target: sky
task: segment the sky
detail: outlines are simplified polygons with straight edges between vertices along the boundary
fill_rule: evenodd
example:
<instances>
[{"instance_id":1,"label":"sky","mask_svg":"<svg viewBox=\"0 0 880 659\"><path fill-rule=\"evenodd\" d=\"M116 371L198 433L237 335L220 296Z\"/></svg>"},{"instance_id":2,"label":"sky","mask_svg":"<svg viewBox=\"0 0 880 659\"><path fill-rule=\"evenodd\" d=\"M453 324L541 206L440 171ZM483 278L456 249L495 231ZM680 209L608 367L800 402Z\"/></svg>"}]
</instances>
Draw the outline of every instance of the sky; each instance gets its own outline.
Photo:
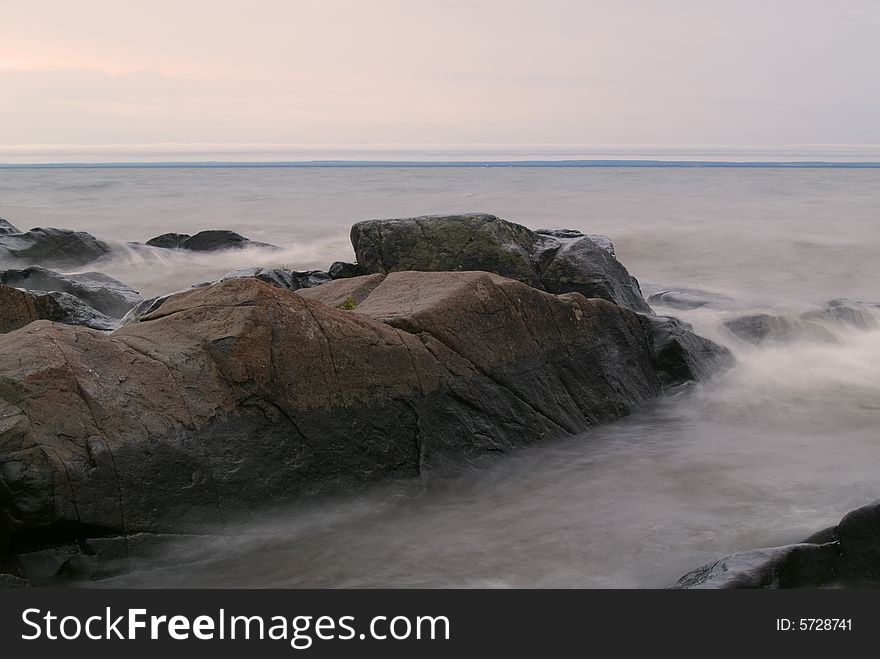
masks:
<instances>
[{"instance_id":1,"label":"sky","mask_svg":"<svg viewBox=\"0 0 880 659\"><path fill-rule=\"evenodd\" d=\"M102 145L124 151L128 145L299 145L320 150L317 145L434 145L441 149L519 148L515 145L607 145L610 149L636 145L727 145L736 149L758 145L880 145L880 37L880 2L869 0L133 0L0 0L0 152L39 151L38 145Z\"/></svg>"}]
</instances>

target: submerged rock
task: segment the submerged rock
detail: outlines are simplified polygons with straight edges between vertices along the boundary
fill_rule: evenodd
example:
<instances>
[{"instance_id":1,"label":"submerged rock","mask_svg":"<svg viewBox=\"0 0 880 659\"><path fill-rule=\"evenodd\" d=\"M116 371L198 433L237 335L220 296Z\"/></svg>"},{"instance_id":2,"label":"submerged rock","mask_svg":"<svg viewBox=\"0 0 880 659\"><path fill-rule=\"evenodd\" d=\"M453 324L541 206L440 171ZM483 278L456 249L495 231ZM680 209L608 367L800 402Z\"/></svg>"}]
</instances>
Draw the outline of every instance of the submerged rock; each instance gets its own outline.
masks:
<instances>
[{"instance_id":1,"label":"submerged rock","mask_svg":"<svg viewBox=\"0 0 880 659\"><path fill-rule=\"evenodd\" d=\"M72 325L79 325L99 330L112 330L118 325L118 321L103 314L87 304L79 298L64 292L29 291L0 284L0 333L7 333L24 327L37 320L47 320Z\"/></svg>"},{"instance_id":2,"label":"submerged rock","mask_svg":"<svg viewBox=\"0 0 880 659\"><path fill-rule=\"evenodd\" d=\"M732 555L688 573L676 582L676 588L770 588L880 586L880 499L849 513L834 527L822 531L799 543L773 548L752 550Z\"/></svg>"},{"instance_id":3,"label":"submerged rock","mask_svg":"<svg viewBox=\"0 0 880 659\"><path fill-rule=\"evenodd\" d=\"M728 349L710 340L695 334L692 327L688 323L672 317L641 315L641 320L646 333L651 343L655 367L665 385L672 386L686 382L707 379L714 374L731 366L735 360Z\"/></svg>"},{"instance_id":4,"label":"submerged rock","mask_svg":"<svg viewBox=\"0 0 880 659\"><path fill-rule=\"evenodd\" d=\"M154 311L110 334L40 320L0 338L0 529L0 553L16 551L36 539L59 547L101 528L101 535L194 531L217 526L238 514L320 489L338 489L347 484L414 475L458 461L575 433L625 414L662 391L639 317L621 306L575 294L556 296L486 273L399 273L383 277L353 312L337 309L251 278L234 279L169 297ZM325 286L353 285L353 279L335 281Z\"/></svg>"},{"instance_id":5,"label":"submerged rock","mask_svg":"<svg viewBox=\"0 0 880 659\"><path fill-rule=\"evenodd\" d=\"M880 305L864 303L840 298L827 302L819 310L803 314L801 318L805 320L814 320L827 322L861 330L871 330L880 326L878 319L880 312Z\"/></svg>"},{"instance_id":6,"label":"submerged rock","mask_svg":"<svg viewBox=\"0 0 880 659\"><path fill-rule=\"evenodd\" d=\"M184 249L192 251L216 251L228 249L237 249L247 247L257 247L277 249L274 245L251 240L231 230L205 230L192 235L180 233L165 233L150 239L145 244L154 247L176 249Z\"/></svg>"},{"instance_id":7,"label":"submerged rock","mask_svg":"<svg viewBox=\"0 0 880 659\"><path fill-rule=\"evenodd\" d=\"M727 308L733 303L733 299L716 293L695 289L679 288L662 290L652 294L648 298L648 302L653 305L662 306L683 310L688 310L706 307L717 308Z\"/></svg>"},{"instance_id":8,"label":"submerged rock","mask_svg":"<svg viewBox=\"0 0 880 659\"><path fill-rule=\"evenodd\" d=\"M120 318L143 299L139 293L118 280L98 272L89 272L65 275L39 266L32 266L24 269L15 269L0 271L0 283L13 287L36 291L55 291L67 293L76 297L103 314L115 318Z\"/></svg>"},{"instance_id":9,"label":"submerged rock","mask_svg":"<svg viewBox=\"0 0 880 659\"><path fill-rule=\"evenodd\" d=\"M6 220L0 217L0 235L23 233L19 229Z\"/></svg>"},{"instance_id":10,"label":"submerged rock","mask_svg":"<svg viewBox=\"0 0 880 659\"><path fill-rule=\"evenodd\" d=\"M0 262L12 263L16 262L28 265L42 265L58 267L80 267L109 254L112 250L111 246L88 233L56 228L34 228L28 232L0 235Z\"/></svg>"},{"instance_id":11,"label":"submerged rock","mask_svg":"<svg viewBox=\"0 0 880 659\"><path fill-rule=\"evenodd\" d=\"M489 214L446 215L359 222L352 227L351 238L359 264L366 273L384 273L407 270L426 271L486 271L523 282L536 288L555 293L577 292L589 297L603 298L639 312L652 313L641 295L638 283L616 259L608 248L573 230L543 230L541 234Z\"/></svg>"},{"instance_id":12,"label":"submerged rock","mask_svg":"<svg viewBox=\"0 0 880 659\"><path fill-rule=\"evenodd\" d=\"M184 248L185 242L192 236L189 234L176 233L173 232L169 233L165 233L146 241L146 245L162 248L171 249L180 249Z\"/></svg>"}]
</instances>

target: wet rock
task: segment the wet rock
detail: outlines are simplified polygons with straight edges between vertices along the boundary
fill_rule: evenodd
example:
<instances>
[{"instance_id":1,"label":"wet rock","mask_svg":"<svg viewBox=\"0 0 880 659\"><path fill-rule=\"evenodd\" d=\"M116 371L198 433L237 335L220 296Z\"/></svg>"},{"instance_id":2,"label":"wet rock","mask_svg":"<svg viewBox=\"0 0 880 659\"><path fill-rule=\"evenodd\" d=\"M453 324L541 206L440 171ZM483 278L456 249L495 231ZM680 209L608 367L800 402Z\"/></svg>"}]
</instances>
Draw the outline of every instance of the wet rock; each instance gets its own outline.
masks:
<instances>
[{"instance_id":1,"label":"wet rock","mask_svg":"<svg viewBox=\"0 0 880 659\"><path fill-rule=\"evenodd\" d=\"M429 216L359 222L352 226L351 239L358 261L366 273L406 271L488 271L540 288L540 281L532 260L532 254L541 239L527 228L487 214L466 214L451 216Z\"/></svg>"},{"instance_id":2,"label":"wet rock","mask_svg":"<svg viewBox=\"0 0 880 659\"><path fill-rule=\"evenodd\" d=\"M693 571L682 577L675 586L679 588L763 588L880 586L880 499L845 515L837 526L822 531L799 543L774 548L753 550L732 555Z\"/></svg>"},{"instance_id":3,"label":"wet rock","mask_svg":"<svg viewBox=\"0 0 880 659\"><path fill-rule=\"evenodd\" d=\"M615 256L615 251L614 246L610 238L602 234L585 234L581 231L570 229L540 229L535 231L536 234L547 236L562 240L572 240L586 237L613 256Z\"/></svg>"},{"instance_id":4,"label":"wet rock","mask_svg":"<svg viewBox=\"0 0 880 659\"><path fill-rule=\"evenodd\" d=\"M169 297L154 311L110 334L38 320L0 340L0 554L32 545L35 538L61 548L97 528L105 535L202 532L232 517L318 491L339 490L349 484L412 476L459 461L576 433L625 414L662 391L638 316L620 306L575 294L556 296L486 273L401 273L387 275L354 311L343 311L251 278L233 279ZM64 553L37 557L39 574L66 569Z\"/></svg>"},{"instance_id":5,"label":"wet rock","mask_svg":"<svg viewBox=\"0 0 880 659\"><path fill-rule=\"evenodd\" d=\"M819 322L796 317L789 317L780 315L756 314L741 317L724 323L727 328L740 339L756 344L781 343L799 340L804 340L833 343L839 341L834 333L824 325Z\"/></svg>"},{"instance_id":6,"label":"wet rock","mask_svg":"<svg viewBox=\"0 0 880 659\"><path fill-rule=\"evenodd\" d=\"M83 266L111 253L113 247L88 233L56 228L34 228L27 232L12 234L0 235L0 261L8 264L17 263L28 265L43 265L52 267L73 268Z\"/></svg>"},{"instance_id":7,"label":"wet rock","mask_svg":"<svg viewBox=\"0 0 880 659\"><path fill-rule=\"evenodd\" d=\"M541 234L486 213L448 216L430 216L360 222L352 226L351 237L358 262L365 273L383 273L409 270L424 271L486 271L523 282L537 288L555 293L577 292L586 296L605 299L639 312L652 313L641 295L638 283L608 250L589 237L572 230L544 230Z\"/></svg>"},{"instance_id":8,"label":"wet rock","mask_svg":"<svg viewBox=\"0 0 880 659\"><path fill-rule=\"evenodd\" d=\"M880 326L878 322L878 315L880 315L880 306L839 298L828 302L819 310L803 314L800 318L810 321L823 321L828 323L840 325L861 330L871 330Z\"/></svg>"},{"instance_id":9,"label":"wet rock","mask_svg":"<svg viewBox=\"0 0 880 659\"><path fill-rule=\"evenodd\" d=\"M256 278L273 286L289 290L295 290L317 286L330 282L331 278L327 273L320 271L297 271L281 268L252 267L237 270L226 274L219 281L241 278Z\"/></svg>"},{"instance_id":10,"label":"wet rock","mask_svg":"<svg viewBox=\"0 0 880 659\"><path fill-rule=\"evenodd\" d=\"M640 319L651 344L655 367L665 386L673 386L684 382L704 380L732 365L735 360L728 349L710 340L695 334L691 325L674 317L642 315Z\"/></svg>"},{"instance_id":11,"label":"wet rock","mask_svg":"<svg viewBox=\"0 0 880 659\"><path fill-rule=\"evenodd\" d=\"M76 297L103 314L115 318L120 318L143 299L139 293L118 280L98 272L90 272L66 275L38 266L32 266L24 269L15 269L0 271L0 283L13 287L36 291L55 291L67 293Z\"/></svg>"},{"instance_id":12,"label":"wet rock","mask_svg":"<svg viewBox=\"0 0 880 659\"><path fill-rule=\"evenodd\" d=\"M615 257L605 249L596 244L591 238L585 237L565 242L540 264L540 283L545 290L554 293L576 292L585 296L606 299L638 312L645 313L652 313L650 306L646 303L641 294L638 282Z\"/></svg>"},{"instance_id":13,"label":"wet rock","mask_svg":"<svg viewBox=\"0 0 880 659\"><path fill-rule=\"evenodd\" d=\"M79 325L99 330L112 330L118 325L118 321L103 314L76 297L67 293L54 291L50 292L29 291L0 284L0 333L7 333L23 327L37 320L46 320L73 325Z\"/></svg>"},{"instance_id":14,"label":"wet rock","mask_svg":"<svg viewBox=\"0 0 880 659\"><path fill-rule=\"evenodd\" d=\"M155 247L170 249L180 249L184 248L185 242L192 237L188 234L176 233L165 233L150 239L146 243L147 245Z\"/></svg>"},{"instance_id":15,"label":"wet rock","mask_svg":"<svg viewBox=\"0 0 880 659\"><path fill-rule=\"evenodd\" d=\"M338 279L357 277L365 274L357 264L338 261L333 263L332 263L328 270L328 274L330 278L335 280Z\"/></svg>"},{"instance_id":16,"label":"wet rock","mask_svg":"<svg viewBox=\"0 0 880 659\"><path fill-rule=\"evenodd\" d=\"M648 303L657 306L662 306L682 310L688 310L706 307L717 308L725 308L730 306L733 302L732 298L707 291L692 289L681 288L664 290L651 294L648 298Z\"/></svg>"},{"instance_id":17,"label":"wet rock","mask_svg":"<svg viewBox=\"0 0 880 659\"><path fill-rule=\"evenodd\" d=\"M0 217L0 235L14 234L21 233L19 229L6 220Z\"/></svg>"}]
</instances>

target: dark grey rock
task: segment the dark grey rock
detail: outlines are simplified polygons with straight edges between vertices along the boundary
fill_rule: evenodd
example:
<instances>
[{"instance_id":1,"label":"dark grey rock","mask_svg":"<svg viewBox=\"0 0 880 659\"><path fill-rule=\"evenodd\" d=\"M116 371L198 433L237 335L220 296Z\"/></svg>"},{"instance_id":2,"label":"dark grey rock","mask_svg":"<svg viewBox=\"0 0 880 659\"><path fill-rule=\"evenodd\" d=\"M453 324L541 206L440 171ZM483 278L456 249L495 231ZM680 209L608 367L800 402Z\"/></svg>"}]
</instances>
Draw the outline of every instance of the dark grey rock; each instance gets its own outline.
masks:
<instances>
[{"instance_id":1,"label":"dark grey rock","mask_svg":"<svg viewBox=\"0 0 880 659\"><path fill-rule=\"evenodd\" d=\"M111 253L112 246L87 233L55 228L34 228L27 232L14 234L0 235L0 261L8 264L19 263L26 265L43 265L53 267L69 267L73 268L83 266Z\"/></svg>"},{"instance_id":2,"label":"dark grey rock","mask_svg":"<svg viewBox=\"0 0 880 659\"><path fill-rule=\"evenodd\" d=\"M147 245L155 247L170 249L180 249L184 248L185 242L192 237L188 234L176 233L165 233L150 239L146 243Z\"/></svg>"},{"instance_id":3,"label":"dark grey rock","mask_svg":"<svg viewBox=\"0 0 880 659\"><path fill-rule=\"evenodd\" d=\"M642 297L638 282L615 257L588 237L565 242L558 249L544 257L543 262L539 263L540 281L543 288L552 293L578 292L587 297L606 299L640 313L652 313L651 308Z\"/></svg>"},{"instance_id":4,"label":"dark grey rock","mask_svg":"<svg viewBox=\"0 0 880 659\"><path fill-rule=\"evenodd\" d=\"M78 297L60 291L29 291L0 284L0 333L7 333L28 325L37 320L45 320L72 325L78 325L105 331L114 329L119 325L118 321L103 314L90 306Z\"/></svg>"},{"instance_id":5,"label":"dark grey rock","mask_svg":"<svg viewBox=\"0 0 880 659\"><path fill-rule=\"evenodd\" d=\"M258 279L276 287L291 290L297 290L321 285L330 282L331 278L327 273L320 271L297 271L281 268L250 267L229 272L217 281L223 281L240 278L253 278Z\"/></svg>"},{"instance_id":6,"label":"dark grey rock","mask_svg":"<svg viewBox=\"0 0 880 659\"><path fill-rule=\"evenodd\" d=\"M647 300L651 305L662 306L682 310L688 310L706 307L715 308L727 308L734 302L732 298L707 291L692 289L681 288L663 290L650 295Z\"/></svg>"},{"instance_id":7,"label":"dark grey rock","mask_svg":"<svg viewBox=\"0 0 880 659\"><path fill-rule=\"evenodd\" d=\"M358 264L336 261L329 268L327 274L334 280L361 276L365 274Z\"/></svg>"},{"instance_id":8,"label":"dark grey rock","mask_svg":"<svg viewBox=\"0 0 880 659\"><path fill-rule=\"evenodd\" d=\"M676 587L683 588L782 588L805 587L880 587L880 499L849 513L836 526L814 534L802 542L775 548L754 550L738 553L688 573L677 582Z\"/></svg>"},{"instance_id":9,"label":"dark grey rock","mask_svg":"<svg viewBox=\"0 0 880 659\"><path fill-rule=\"evenodd\" d=\"M574 230L542 230L541 234L487 213L448 216L429 216L360 222L352 226L351 237L359 265L365 273L385 273L399 271L486 271L517 280L553 293L577 292L589 297L602 298L642 313L651 313L651 309L641 296L638 283L614 257L610 245L601 246L593 239Z\"/></svg>"},{"instance_id":10,"label":"dark grey rock","mask_svg":"<svg viewBox=\"0 0 880 659\"><path fill-rule=\"evenodd\" d=\"M103 314L115 318L120 318L143 299L139 293L118 280L98 272L90 272L66 275L38 266L32 266L24 269L15 269L0 271L0 283L13 287L39 291L55 291L67 293L76 297Z\"/></svg>"},{"instance_id":11,"label":"dark grey rock","mask_svg":"<svg viewBox=\"0 0 880 659\"><path fill-rule=\"evenodd\" d=\"M672 386L686 382L706 379L732 365L735 360L728 349L710 340L695 334L689 324L676 318L663 316L640 315L643 327L652 347L655 368L665 386Z\"/></svg>"},{"instance_id":12,"label":"dark grey rock","mask_svg":"<svg viewBox=\"0 0 880 659\"><path fill-rule=\"evenodd\" d=\"M19 229L6 220L0 217L0 235L14 234L21 233Z\"/></svg>"},{"instance_id":13,"label":"dark grey rock","mask_svg":"<svg viewBox=\"0 0 880 659\"><path fill-rule=\"evenodd\" d=\"M250 240L232 231L226 230L207 230L199 232L188 238L184 241L182 247L189 250L196 251L212 251L248 247L257 247L277 249L275 246L260 242Z\"/></svg>"}]
</instances>

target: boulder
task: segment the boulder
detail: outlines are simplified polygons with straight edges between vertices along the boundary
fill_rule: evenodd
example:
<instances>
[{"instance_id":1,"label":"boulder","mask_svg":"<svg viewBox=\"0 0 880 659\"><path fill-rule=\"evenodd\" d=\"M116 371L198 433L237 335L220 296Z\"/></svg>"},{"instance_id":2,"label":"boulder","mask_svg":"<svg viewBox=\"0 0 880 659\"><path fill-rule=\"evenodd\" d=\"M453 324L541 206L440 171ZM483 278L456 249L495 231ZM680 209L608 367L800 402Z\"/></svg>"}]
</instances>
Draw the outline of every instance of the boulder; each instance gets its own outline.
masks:
<instances>
[{"instance_id":1,"label":"boulder","mask_svg":"<svg viewBox=\"0 0 880 659\"><path fill-rule=\"evenodd\" d=\"M24 269L15 269L0 271L0 282L9 286L36 291L55 291L67 293L76 297L103 314L115 318L120 318L143 299L139 293L118 280L98 272L89 272L66 275L38 266L32 266Z\"/></svg>"},{"instance_id":2,"label":"boulder","mask_svg":"<svg viewBox=\"0 0 880 659\"><path fill-rule=\"evenodd\" d=\"M532 254L542 239L527 228L487 214L468 214L452 216L426 216L410 218L366 221L353 224L351 231L351 241L361 268L367 273L406 271L488 271L540 288L540 281L532 260Z\"/></svg>"},{"instance_id":3,"label":"boulder","mask_svg":"<svg viewBox=\"0 0 880 659\"><path fill-rule=\"evenodd\" d=\"M732 555L688 573L676 582L676 588L763 588L880 586L880 499L847 514L835 527L819 532L801 542L780 547L747 551Z\"/></svg>"},{"instance_id":4,"label":"boulder","mask_svg":"<svg viewBox=\"0 0 880 659\"><path fill-rule=\"evenodd\" d=\"M365 274L358 264L337 261L332 263L328 270L328 274L332 280L339 279L357 277Z\"/></svg>"},{"instance_id":5,"label":"boulder","mask_svg":"<svg viewBox=\"0 0 880 659\"><path fill-rule=\"evenodd\" d=\"M695 334L691 325L674 317L641 315L642 324L651 344L655 368L665 386L673 386L686 382L703 380L731 366L734 361L732 353L726 348L710 340Z\"/></svg>"},{"instance_id":6,"label":"boulder","mask_svg":"<svg viewBox=\"0 0 880 659\"><path fill-rule=\"evenodd\" d=\"M0 217L0 235L23 233L19 229L6 220Z\"/></svg>"},{"instance_id":7,"label":"boulder","mask_svg":"<svg viewBox=\"0 0 880 659\"><path fill-rule=\"evenodd\" d=\"M40 319L73 325L79 325L99 330L112 330L118 325L118 321L105 315L88 305L81 299L67 293L55 291L49 292L29 291L0 284L0 333L12 332Z\"/></svg>"},{"instance_id":8,"label":"boulder","mask_svg":"<svg viewBox=\"0 0 880 659\"><path fill-rule=\"evenodd\" d=\"M250 267L233 271L223 276L219 281L241 278L256 278L273 286L290 290L295 290L317 286L330 282L331 278L327 273L320 271L297 271L281 268Z\"/></svg>"},{"instance_id":9,"label":"boulder","mask_svg":"<svg viewBox=\"0 0 880 659\"><path fill-rule=\"evenodd\" d=\"M92 262L112 252L112 246L87 233L55 228L34 228L27 232L4 235L0 235L0 262L30 265L34 264L65 268L76 268Z\"/></svg>"},{"instance_id":10,"label":"boulder","mask_svg":"<svg viewBox=\"0 0 880 659\"><path fill-rule=\"evenodd\" d=\"M0 338L0 553L16 552L35 545L62 547L95 535L127 537L135 533L186 533L221 527L226 519L305 494L390 478L408 477L480 456L576 433L624 415L662 390L638 316L621 306L575 294L556 296L487 273L401 273L385 276L354 311L341 310L251 278L237 278L174 295L150 313L110 334L40 320ZM348 284L355 280L339 280L325 286Z\"/></svg>"},{"instance_id":11,"label":"boulder","mask_svg":"<svg viewBox=\"0 0 880 659\"><path fill-rule=\"evenodd\" d=\"M192 237L188 234L176 233L170 232L172 233L165 233L150 239L146 243L147 245L160 248L171 249L183 249L186 241Z\"/></svg>"},{"instance_id":12,"label":"boulder","mask_svg":"<svg viewBox=\"0 0 880 659\"><path fill-rule=\"evenodd\" d=\"M651 313L651 309L641 296L638 283L613 256L613 246L603 237L597 237L602 246L586 235L572 230L543 230L539 233L491 215L471 214L450 216L429 216L360 222L352 227L351 238L360 268L367 273L384 273L407 270L428 271L486 271L523 282L536 288L554 293L578 292L588 297L602 298L642 313Z\"/></svg>"}]
</instances>

